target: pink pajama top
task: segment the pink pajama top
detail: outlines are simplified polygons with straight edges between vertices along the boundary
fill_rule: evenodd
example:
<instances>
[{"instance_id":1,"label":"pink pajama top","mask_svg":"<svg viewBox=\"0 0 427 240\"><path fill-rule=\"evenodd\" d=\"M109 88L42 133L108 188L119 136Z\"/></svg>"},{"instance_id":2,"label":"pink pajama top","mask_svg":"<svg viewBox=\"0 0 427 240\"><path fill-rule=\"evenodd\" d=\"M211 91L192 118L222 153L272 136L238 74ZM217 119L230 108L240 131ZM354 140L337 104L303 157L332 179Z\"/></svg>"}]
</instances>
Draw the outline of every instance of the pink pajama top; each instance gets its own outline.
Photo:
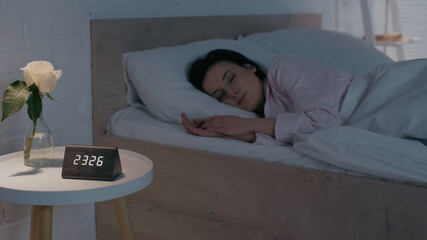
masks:
<instances>
[{"instance_id":1,"label":"pink pajama top","mask_svg":"<svg viewBox=\"0 0 427 240\"><path fill-rule=\"evenodd\" d=\"M343 72L316 61L294 56L281 56L273 59L267 71L267 80L264 85L265 89L266 102L264 108L264 112L265 118L275 118L275 139L267 135L257 133L255 144L267 144L286 145L291 143L296 133L311 133L319 129L330 127L340 124L339 110L343 99L348 88L353 78L353 74Z\"/></svg>"}]
</instances>

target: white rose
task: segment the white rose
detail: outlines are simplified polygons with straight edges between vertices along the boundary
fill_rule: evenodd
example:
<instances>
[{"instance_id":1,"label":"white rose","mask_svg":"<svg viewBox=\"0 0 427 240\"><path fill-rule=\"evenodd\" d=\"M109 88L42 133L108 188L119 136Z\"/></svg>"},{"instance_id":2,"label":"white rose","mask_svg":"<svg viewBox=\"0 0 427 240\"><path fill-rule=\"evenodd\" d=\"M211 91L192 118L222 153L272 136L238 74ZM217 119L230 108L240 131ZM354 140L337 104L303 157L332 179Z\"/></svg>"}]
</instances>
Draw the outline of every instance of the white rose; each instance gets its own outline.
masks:
<instances>
[{"instance_id":1,"label":"white rose","mask_svg":"<svg viewBox=\"0 0 427 240\"><path fill-rule=\"evenodd\" d=\"M40 92L45 93L52 91L58 80L62 75L62 70L57 70L55 71L53 66L50 62L46 61L33 61L29 63L25 67L20 69L23 71L25 81L28 87L34 83L38 87Z\"/></svg>"}]
</instances>

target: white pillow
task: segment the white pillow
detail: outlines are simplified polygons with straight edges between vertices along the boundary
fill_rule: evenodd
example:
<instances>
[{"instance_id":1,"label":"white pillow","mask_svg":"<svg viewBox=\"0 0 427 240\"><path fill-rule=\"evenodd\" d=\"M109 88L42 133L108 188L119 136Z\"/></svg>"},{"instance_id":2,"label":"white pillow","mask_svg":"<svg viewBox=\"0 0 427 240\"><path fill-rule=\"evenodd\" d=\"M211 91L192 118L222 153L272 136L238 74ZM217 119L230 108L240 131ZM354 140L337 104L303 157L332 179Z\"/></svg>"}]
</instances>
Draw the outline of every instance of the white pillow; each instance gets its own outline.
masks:
<instances>
[{"instance_id":1,"label":"white pillow","mask_svg":"<svg viewBox=\"0 0 427 240\"><path fill-rule=\"evenodd\" d=\"M374 47L350 35L343 33L325 30L299 29L287 29L269 32L252 34L239 39L244 42L254 44L278 54L299 55L314 59L341 70L347 72L360 75L364 75L368 73L380 64L392 62L389 57Z\"/></svg>"},{"instance_id":2,"label":"white pillow","mask_svg":"<svg viewBox=\"0 0 427 240\"><path fill-rule=\"evenodd\" d=\"M249 118L256 117L255 113L242 110L229 106L219 102L215 99L196 89L188 82L187 73L192 62L201 57L205 56L209 51L220 48L234 50L239 52L263 66L268 67L269 63L276 55L269 51L248 43L241 42L236 40L220 39L212 39L171 47L165 47L141 51L124 53L123 58L123 63L125 71L125 81L128 87L127 98L128 103L132 106L138 106L145 105L149 112L158 119L163 121L175 123L181 123L181 113L185 112L190 119L199 118L207 118L214 115L236 115Z\"/></svg>"}]
</instances>

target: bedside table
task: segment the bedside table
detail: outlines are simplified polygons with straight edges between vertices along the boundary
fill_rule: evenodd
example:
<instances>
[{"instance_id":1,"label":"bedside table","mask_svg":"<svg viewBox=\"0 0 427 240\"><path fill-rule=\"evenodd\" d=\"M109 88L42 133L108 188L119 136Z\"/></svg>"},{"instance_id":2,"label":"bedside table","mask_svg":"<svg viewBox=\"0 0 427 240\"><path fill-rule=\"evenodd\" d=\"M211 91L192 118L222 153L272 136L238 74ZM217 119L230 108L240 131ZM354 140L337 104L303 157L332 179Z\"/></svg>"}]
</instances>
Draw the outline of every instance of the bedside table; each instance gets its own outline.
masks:
<instances>
[{"instance_id":1,"label":"bedside table","mask_svg":"<svg viewBox=\"0 0 427 240\"><path fill-rule=\"evenodd\" d=\"M82 180L78 179L62 179L61 174L65 147L55 147L55 158L52 166L40 168L35 168L24 166L23 151L0 156L0 200L24 204L32 205L31 216L30 239L52 239L52 211L54 205L68 205L90 203L109 200L113 200L118 222L123 239L133 239L133 235L125 201L125 196L143 189L151 183L153 178L153 166L152 161L143 155L127 150L119 149L119 154L122 167L122 173L113 181Z\"/></svg>"}]
</instances>

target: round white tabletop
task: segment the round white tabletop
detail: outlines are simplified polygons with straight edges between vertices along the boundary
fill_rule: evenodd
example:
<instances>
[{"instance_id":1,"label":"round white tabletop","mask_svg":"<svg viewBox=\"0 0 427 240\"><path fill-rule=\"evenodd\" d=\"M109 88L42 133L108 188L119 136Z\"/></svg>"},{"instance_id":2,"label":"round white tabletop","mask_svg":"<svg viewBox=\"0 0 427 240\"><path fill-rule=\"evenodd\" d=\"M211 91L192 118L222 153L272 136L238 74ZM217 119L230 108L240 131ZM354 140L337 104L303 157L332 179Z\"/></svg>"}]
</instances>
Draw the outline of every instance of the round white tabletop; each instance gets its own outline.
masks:
<instances>
[{"instance_id":1,"label":"round white tabletop","mask_svg":"<svg viewBox=\"0 0 427 240\"><path fill-rule=\"evenodd\" d=\"M61 176L65 147L55 147L55 164L49 167L35 168L24 166L23 154L22 151L0 156L0 200L24 204L37 205L68 205L104 201L122 197L143 189L151 183L153 178L153 164L151 160L143 155L127 150L119 149L119 155L122 167L122 173L113 181L86 180L74 179L63 179Z\"/></svg>"}]
</instances>

